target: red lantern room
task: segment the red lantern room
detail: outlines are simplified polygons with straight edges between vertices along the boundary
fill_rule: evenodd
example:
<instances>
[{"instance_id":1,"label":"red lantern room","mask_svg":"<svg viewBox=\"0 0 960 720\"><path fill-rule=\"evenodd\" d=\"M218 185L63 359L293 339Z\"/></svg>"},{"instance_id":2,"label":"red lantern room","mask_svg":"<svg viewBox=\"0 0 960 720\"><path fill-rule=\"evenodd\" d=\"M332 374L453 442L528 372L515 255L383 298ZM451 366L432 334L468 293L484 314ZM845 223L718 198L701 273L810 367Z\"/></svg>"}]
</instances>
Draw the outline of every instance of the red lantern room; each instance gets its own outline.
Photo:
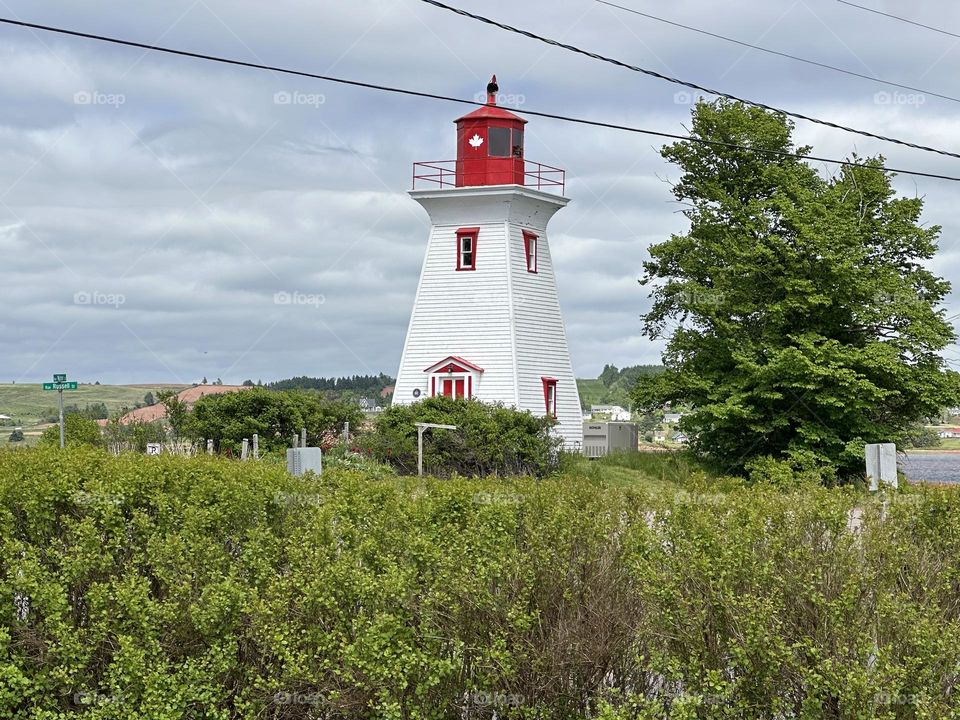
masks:
<instances>
[{"instance_id":1,"label":"red lantern room","mask_svg":"<svg viewBox=\"0 0 960 720\"><path fill-rule=\"evenodd\" d=\"M499 89L494 75L487 87L487 104L456 120L457 131L456 187L513 184L524 185L523 137L526 120L496 105L496 95Z\"/></svg>"},{"instance_id":2,"label":"red lantern room","mask_svg":"<svg viewBox=\"0 0 960 720\"><path fill-rule=\"evenodd\" d=\"M502 185L522 185L563 192L566 177L562 169L527 161L524 157L524 126L528 121L497 105L498 86L495 74L487 86L487 103L456 120L457 132L457 156L455 161L441 161L419 162L414 164L413 186L415 190L418 183L460 188Z\"/></svg>"}]
</instances>

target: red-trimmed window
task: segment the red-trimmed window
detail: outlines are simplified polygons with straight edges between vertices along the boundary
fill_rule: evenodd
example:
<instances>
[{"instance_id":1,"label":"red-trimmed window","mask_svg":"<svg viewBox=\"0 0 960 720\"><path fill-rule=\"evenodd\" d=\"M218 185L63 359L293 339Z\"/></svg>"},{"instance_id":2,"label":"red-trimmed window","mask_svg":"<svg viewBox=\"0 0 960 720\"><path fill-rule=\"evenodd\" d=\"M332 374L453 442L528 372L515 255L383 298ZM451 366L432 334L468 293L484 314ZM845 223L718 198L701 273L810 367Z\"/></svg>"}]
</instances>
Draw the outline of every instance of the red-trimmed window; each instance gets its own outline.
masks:
<instances>
[{"instance_id":1,"label":"red-trimmed window","mask_svg":"<svg viewBox=\"0 0 960 720\"><path fill-rule=\"evenodd\" d=\"M537 268L538 252L537 248L538 244L538 235L524 229L523 236L525 257L526 261L527 271L531 273L537 273Z\"/></svg>"},{"instance_id":2,"label":"red-trimmed window","mask_svg":"<svg viewBox=\"0 0 960 720\"><path fill-rule=\"evenodd\" d=\"M543 388L546 414L555 418L557 414L557 379L549 377L542 377Z\"/></svg>"},{"instance_id":3,"label":"red-trimmed window","mask_svg":"<svg viewBox=\"0 0 960 720\"><path fill-rule=\"evenodd\" d=\"M456 231L457 241L457 266L457 271L476 270L476 252L477 240L479 228L461 228Z\"/></svg>"}]
</instances>

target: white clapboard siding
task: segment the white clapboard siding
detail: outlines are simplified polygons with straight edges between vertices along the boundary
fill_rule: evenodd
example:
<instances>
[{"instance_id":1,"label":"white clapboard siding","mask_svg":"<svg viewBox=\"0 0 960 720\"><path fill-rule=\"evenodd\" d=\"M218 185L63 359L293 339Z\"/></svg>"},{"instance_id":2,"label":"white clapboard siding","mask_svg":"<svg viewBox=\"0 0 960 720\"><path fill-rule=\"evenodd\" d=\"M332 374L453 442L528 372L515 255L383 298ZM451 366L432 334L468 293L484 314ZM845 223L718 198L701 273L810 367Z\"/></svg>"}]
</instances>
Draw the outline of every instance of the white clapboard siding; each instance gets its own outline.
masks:
<instances>
[{"instance_id":1,"label":"white clapboard siding","mask_svg":"<svg viewBox=\"0 0 960 720\"><path fill-rule=\"evenodd\" d=\"M473 386L474 397L487 402L501 402L542 416L545 412L542 377L557 378L557 431L571 448L583 441L580 403L569 354L545 228L551 216L568 202L565 198L514 185L411 192L430 214L432 226L393 397L395 403L415 402L414 391L419 390L421 399L430 395L430 375L423 370L449 356L457 356L484 369ZM457 229L478 226L476 245L476 271L457 271ZM538 273L527 273L522 232L526 228L538 235Z\"/></svg>"}]
</instances>

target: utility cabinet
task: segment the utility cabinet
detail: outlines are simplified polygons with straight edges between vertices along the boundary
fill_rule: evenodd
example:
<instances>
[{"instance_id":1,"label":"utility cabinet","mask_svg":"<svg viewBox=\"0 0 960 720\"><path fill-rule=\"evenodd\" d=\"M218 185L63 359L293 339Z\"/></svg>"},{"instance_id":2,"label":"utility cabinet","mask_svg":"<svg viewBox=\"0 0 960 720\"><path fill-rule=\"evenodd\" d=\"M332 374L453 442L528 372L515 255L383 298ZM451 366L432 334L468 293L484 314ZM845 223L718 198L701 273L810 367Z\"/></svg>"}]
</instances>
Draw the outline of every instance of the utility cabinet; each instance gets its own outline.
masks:
<instances>
[{"instance_id":1,"label":"utility cabinet","mask_svg":"<svg viewBox=\"0 0 960 720\"><path fill-rule=\"evenodd\" d=\"M289 473L295 476L302 476L306 471L311 471L317 475L321 475L322 465L322 455L321 448L316 447L287 448L287 469Z\"/></svg>"},{"instance_id":2,"label":"utility cabinet","mask_svg":"<svg viewBox=\"0 0 960 720\"><path fill-rule=\"evenodd\" d=\"M588 458L602 457L613 452L630 452L638 450L639 432L636 423L612 421L608 422L584 422L582 452Z\"/></svg>"}]
</instances>

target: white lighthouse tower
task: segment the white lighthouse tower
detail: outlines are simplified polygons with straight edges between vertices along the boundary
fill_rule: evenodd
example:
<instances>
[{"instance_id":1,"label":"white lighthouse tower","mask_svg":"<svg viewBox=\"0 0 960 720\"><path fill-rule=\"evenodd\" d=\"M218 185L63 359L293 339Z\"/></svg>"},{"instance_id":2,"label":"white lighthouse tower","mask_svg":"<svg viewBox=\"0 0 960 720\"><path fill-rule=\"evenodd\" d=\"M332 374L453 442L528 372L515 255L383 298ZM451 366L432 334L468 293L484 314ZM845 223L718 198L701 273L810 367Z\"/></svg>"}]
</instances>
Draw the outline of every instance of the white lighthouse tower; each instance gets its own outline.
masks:
<instances>
[{"instance_id":1,"label":"white lighthouse tower","mask_svg":"<svg viewBox=\"0 0 960 720\"><path fill-rule=\"evenodd\" d=\"M524 119L496 105L496 76L487 87L487 104L457 120L457 160L415 163L412 196L430 215L431 230L393 397L394 403L409 403L434 395L472 397L485 402L498 402L539 415L553 415L559 421L555 429L570 450L582 443L582 413L562 319L546 227L550 218L570 201L563 196L565 171L524 160Z\"/></svg>"}]
</instances>

